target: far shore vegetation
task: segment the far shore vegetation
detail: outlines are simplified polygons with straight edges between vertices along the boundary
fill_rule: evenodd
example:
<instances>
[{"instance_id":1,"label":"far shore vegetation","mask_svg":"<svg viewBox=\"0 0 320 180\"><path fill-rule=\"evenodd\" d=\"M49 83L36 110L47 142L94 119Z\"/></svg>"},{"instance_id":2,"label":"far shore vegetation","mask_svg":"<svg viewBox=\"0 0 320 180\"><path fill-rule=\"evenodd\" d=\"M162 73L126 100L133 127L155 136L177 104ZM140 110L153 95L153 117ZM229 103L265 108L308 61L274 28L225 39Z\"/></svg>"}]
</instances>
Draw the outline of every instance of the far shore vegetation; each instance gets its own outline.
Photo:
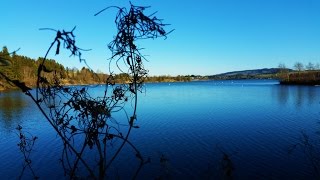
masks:
<instances>
[{"instance_id":1,"label":"far shore vegetation","mask_svg":"<svg viewBox=\"0 0 320 180\"><path fill-rule=\"evenodd\" d=\"M293 68L287 68L285 64L281 63L279 65L277 68L269 68L250 70L239 71L231 72L210 76L208 76L208 79L213 80L228 80L251 79L279 79L280 84L287 85L320 85L320 63L314 63L316 64L310 62L305 65L300 62L296 62L293 66Z\"/></svg>"},{"instance_id":2,"label":"far shore vegetation","mask_svg":"<svg viewBox=\"0 0 320 180\"><path fill-rule=\"evenodd\" d=\"M279 68L280 70L279 74L280 84L289 85L320 85L320 67L319 63L314 64L310 62L308 64L304 65L300 62L296 62L293 67L295 71L291 71L283 64L279 64Z\"/></svg>"},{"instance_id":3,"label":"far shore vegetation","mask_svg":"<svg viewBox=\"0 0 320 180\"><path fill-rule=\"evenodd\" d=\"M38 68L40 63L42 62L42 58L34 59L14 53L10 53L7 47L3 47L0 53L0 73L2 73L6 76L13 80L18 80L25 83L29 87L35 87L36 85ZM102 84L106 82L109 76L110 75L100 72L95 72L89 68L83 67L82 69L72 68L65 67L54 60L50 59L45 61L45 65L46 69L43 71L51 72L55 72L61 76L60 83L64 85L81 85L98 84ZM195 76L174 76L165 75L161 76L150 76L145 79L145 82L181 82L190 81ZM124 83L128 78L126 73L114 74L113 77L115 83ZM0 90L5 90L17 88L15 85L9 83L4 79L0 79ZM47 77L49 80L53 78L53 74L48 72Z\"/></svg>"},{"instance_id":4,"label":"far shore vegetation","mask_svg":"<svg viewBox=\"0 0 320 180\"><path fill-rule=\"evenodd\" d=\"M251 79L279 79L280 84L291 85L320 85L320 67L319 63L314 64L310 62L304 66L301 62L296 62L292 69L288 68L281 62L277 68L269 68L251 70L237 71L214 75L205 76L195 75L190 75L182 76L184 75L172 76L168 75L156 76L148 76L145 80L146 83L151 82L186 82L198 80L228 80ZM18 80L25 83L29 87L36 87L38 66L42 59L43 58L34 59L14 53L11 53L5 45L0 52L0 73L2 73L6 76L14 80ZM58 73L61 76L60 83L64 85L79 85L102 84L106 82L110 75L100 72L95 72L88 68L84 67L81 69L65 67L52 59L46 61L45 67L47 68L45 71ZM114 83L124 83L128 78L126 73L122 73L113 75ZM0 78L0 90L7 90L16 88L16 86L7 82L6 80ZM49 80L53 78L52 73L48 73L47 77Z\"/></svg>"}]
</instances>

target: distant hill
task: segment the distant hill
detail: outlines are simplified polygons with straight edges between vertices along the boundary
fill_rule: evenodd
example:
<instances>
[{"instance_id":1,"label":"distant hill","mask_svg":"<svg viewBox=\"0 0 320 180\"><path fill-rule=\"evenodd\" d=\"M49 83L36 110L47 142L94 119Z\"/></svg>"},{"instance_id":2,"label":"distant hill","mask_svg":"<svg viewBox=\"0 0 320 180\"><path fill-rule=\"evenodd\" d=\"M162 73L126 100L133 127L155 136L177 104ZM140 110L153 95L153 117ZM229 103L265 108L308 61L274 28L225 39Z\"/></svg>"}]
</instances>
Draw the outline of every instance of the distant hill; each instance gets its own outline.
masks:
<instances>
[{"instance_id":1,"label":"distant hill","mask_svg":"<svg viewBox=\"0 0 320 180\"><path fill-rule=\"evenodd\" d=\"M276 78L278 73L281 72L282 69L278 68L263 68L263 69L245 70L239 71L235 71L218 74L214 75L208 76L209 79L251 79L270 78ZM294 70L291 69L285 69L290 72Z\"/></svg>"}]
</instances>

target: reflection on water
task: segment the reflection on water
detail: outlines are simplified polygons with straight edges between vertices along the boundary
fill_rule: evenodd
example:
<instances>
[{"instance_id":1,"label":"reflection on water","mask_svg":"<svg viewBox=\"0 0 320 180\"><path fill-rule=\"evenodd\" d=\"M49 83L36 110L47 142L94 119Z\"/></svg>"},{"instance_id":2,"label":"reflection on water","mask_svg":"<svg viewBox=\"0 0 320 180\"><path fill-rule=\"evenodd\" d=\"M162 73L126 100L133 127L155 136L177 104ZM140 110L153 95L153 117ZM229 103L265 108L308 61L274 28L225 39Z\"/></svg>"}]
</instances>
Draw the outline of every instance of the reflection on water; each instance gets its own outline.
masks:
<instances>
[{"instance_id":1,"label":"reflection on water","mask_svg":"<svg viewBox=\"0 0 320 180\"><path fill-rule=\"evenodd\" d=\"M273 94L275 94L277 96L279 104L286 105L288 101L289 97L289 88L290 87L286 86L279 85L278 87L271 89L275 91L274 92Z\"/></svg>"},{"instance_id":2,"label":"reflection on water","mask_svg":"<svg viewBox=\"0 0 320 180\"><path fill-rule=\"evenodd\" d=\"M312 88L308 88L308 92L307 90L308 95L307 98L308 96L308 101L309 105L316 103L319 103L320 102L319 95L320 91L320 87L316 86L318 87Z\"/></svg>"},{"instance_id":3,"label":"reflection on water","mask_svg":"<svg viewBox=\"0 0 320 180\"><path fill-rule=\"evenodd\" d=\"M293 103L297 109L301 108L304 105L311 105L320 102L320 87L310 86L296 86L280 85L278 86L273 88L272 94L276 96L278 100L279 104L285 105Z\"/></svg>"},{"instance_id":4,"label":"reflection on water","mask_svg":"<svg viewBox=\"0 0 320 180\"><path fill-rule=\"evenodd\" d=\"M3 128L8 130L14 128L15 124L19 123L23 117L19 116L23 113L22 112L27 105L24 94L18 91L11 91L13 92L1 93L0 96L0 119L1 119L0 123L2 124Z\"/></svg>"}]
</instances>

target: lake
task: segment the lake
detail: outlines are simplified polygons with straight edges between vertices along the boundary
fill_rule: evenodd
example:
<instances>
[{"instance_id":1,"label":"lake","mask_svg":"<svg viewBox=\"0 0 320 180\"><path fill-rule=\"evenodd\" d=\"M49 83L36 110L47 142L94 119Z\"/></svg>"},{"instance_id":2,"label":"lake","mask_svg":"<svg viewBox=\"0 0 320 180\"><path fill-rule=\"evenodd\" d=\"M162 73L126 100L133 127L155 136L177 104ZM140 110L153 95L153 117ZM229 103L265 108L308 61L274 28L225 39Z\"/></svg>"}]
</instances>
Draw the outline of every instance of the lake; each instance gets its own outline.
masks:
<instances>
[{"instance_id":1,"label":"lake","mask_svg":"<svg viewBox=\"0 0 320 180\"><path fill-rule=\"evenodd\" d=\"M132 132L130 139L138 148L144 157L151 157L151 163L145 165L138 179L153 179L165 172L173 179L219 179L222 175L223 153L227 154L233 165L234 179L316 179L310 157L304 146L300 144L291 152L293 146L303 142L302 133L307 134L316 156L320 158L319 148L320 108L320 86L282 86L275 80L232 80L228 81L206 81L179 83L154 83L146 84L146 92L139 95L137 123L141 126ZM38 176L44 179L56 179L64 177L59 161L61 154L61 142L40 113L29 97L18 91L10 91L0 93L0 179L16 179L22 170L23 159L17 145L19 140L15 128L20 124L24 129L38 137L32 156L32 164ZM128 170L136 161L134 155L129 154L129 149L125 148L116 164L121 168L113 170L118 172L123 179L130 177ZM159 161L163 154L168 160L164 168ZM103 90L102 87L95 87L91 93L97 93ZM29 179L31 175L27 172L23 177ZM115 115L116 119L122 116Z\"/></svg>"}]
</instances>

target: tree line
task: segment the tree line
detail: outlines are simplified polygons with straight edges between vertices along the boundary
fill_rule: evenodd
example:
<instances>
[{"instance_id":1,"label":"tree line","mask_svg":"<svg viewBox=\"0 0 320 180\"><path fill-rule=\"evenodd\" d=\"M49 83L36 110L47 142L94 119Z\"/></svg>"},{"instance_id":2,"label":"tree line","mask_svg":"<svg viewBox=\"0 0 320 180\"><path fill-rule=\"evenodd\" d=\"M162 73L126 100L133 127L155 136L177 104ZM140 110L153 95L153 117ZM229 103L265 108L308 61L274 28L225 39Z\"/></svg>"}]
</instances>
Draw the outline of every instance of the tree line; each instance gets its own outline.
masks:
<instances>
[{"instance_id":1,"label":"tree line","mask_svg":"<svg viewBox=\"0 0 320 180\"><path fill-rule=\"evenodd\" d=\"M293 66L293 70L286 67L284 63L280 63L278 67L280 70L279 76L280 78L280 83L283 84L291 84L310 85L320 85L320 67L319 63L312 63L310 62L305 65L304 64L300 62L296 62Z\"/></svg>"},{"instance_id":2,"label":"tree line","mask_svg":"<svg viewBox=\"0 0 320 180\"><path fill-rule=\"evenodd\" d=\"M308 63L304 65L304 64L300 62L296 62L293 66L293 69L297 71L302 71L306 70L307 71L320 70L320 65L319 63L315 63L309 62ZM283 63L279 63L278 68L284 70L288 70L289 68Z\"/></svg>"},{"instance_id":3,"label":"tree line","mask_svg":"<svg viewBox=\"0 0 320 180\"><path fill-rule=\"evenodd\" d=\"M33 59L26 56L20 55L16 53L11 53L5 45L0 52L1 61L0 62L0 72L6 76L13 80L18 80L25 83L28 87L35 87L37 79L38 68L43 59L44 58ZM61 79L61 84L68 85L93 84L101 84L106 82L107 78L110 78L110 75L100 72L102 71L95 72L91 69L84 67L80 69L73 67L75 68L64 67L63 65L52 59L49 59L45 61L44 67L45 66L47 72L54 72L60 75ZM163 75L161 76L150 76L146 77L145 82L180 82L191 81L192 78L189 76L175 76ZM128 82L130 77L125 73L120 73L112 76L115 83L123 83ZM0 79L0 90L9 89L15 88L10 84L4 79ZM52 73L48 73L47 77L49 80L53 78Z\"/></svg>"}]
</instances>

